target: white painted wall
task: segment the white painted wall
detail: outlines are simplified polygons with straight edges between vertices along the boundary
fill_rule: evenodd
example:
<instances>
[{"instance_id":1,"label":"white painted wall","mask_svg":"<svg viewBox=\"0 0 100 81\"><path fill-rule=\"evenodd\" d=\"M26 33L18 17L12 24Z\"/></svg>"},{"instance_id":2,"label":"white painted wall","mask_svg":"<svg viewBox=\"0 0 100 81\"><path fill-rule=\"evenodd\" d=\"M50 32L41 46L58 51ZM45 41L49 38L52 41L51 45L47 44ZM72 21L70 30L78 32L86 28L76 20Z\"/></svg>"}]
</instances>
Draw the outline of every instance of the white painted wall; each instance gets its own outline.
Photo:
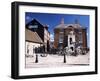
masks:
<instances>
[{"instance_id":1,"label":"white painted wall","mask_svg":"<svg viewBox=\"0 0 100 81\"><path fill-rule=\"evenodd\" d=\"M14 80L10 78L11 66L11 2L15 0L1 0L0 5L0 81L14 81ZM39 2L45 3L49 3L64 4L82 5L94 6L98 6L98 11L99 9L98 13L99 17L98 15L98 21L100 21L100 0L58 0L60 1L56 0L21 0L21 1ZM47 78L31 79L27 79L24 81L34 81L32 80L37 81L100 81L100 69L99 70L99 74L97 75L87 75L77 76L73 76L57 77ZM98 61L99 63L100 61L100 50L98 50ZM98 31L100 30L100 23L98 23ZM98 41L100 41L100 37L99 35L98 37ZM98 44L98 48L100 48L100 42ZM98 68L100 68L100 62L99 64L98 62ZM98 36L99 34L100 36L100 32L98 32ZM20 1L20 0L16 0L16 1ZM22 81L24 80L19 80Z\"/></svg>"},{"instance_id":2,"label":"white painted wall","mask_svg":"<svg viewBox=\"0 0 100 81\"><path fill-rule=\"evenodd\" d=\"M44 30L44 35L45 33L44 38L44 42L47 43L47 40L51 39L50 38L49 32L45 29Z\"/></svg>"},{"instance_id":3,"label":"white painted wall","mask_svg":"<svg viewBox=\"0 0 100 81\"><path fill-rule=\"evenodd\" d=\"M33 55L34 57L35 54L35 50L34 51L33 48L35 49L37 47L40 47L40 44L36 43L29 42L25 42L25 44L26 48L25 46L26 50L25 49L26 53L25 51L26 55ZM29 53L27 53L27 51L29 48ZM28 48L28 49L27 50L27 48Z\"/></svg>"}]
</instances>

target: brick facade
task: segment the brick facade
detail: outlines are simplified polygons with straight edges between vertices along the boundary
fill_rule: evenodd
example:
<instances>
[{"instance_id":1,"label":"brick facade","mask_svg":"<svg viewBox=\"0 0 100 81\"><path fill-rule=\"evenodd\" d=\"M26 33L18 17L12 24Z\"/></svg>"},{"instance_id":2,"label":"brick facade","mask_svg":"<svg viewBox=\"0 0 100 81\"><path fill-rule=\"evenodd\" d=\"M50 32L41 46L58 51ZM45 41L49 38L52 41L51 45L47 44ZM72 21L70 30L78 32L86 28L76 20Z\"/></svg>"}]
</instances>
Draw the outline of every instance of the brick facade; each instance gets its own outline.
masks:
<instances>
[{"instance_id":1,"label":"brick facade","mask_svg":"<svg viewBox=\"0 0 100 81\"><path fill-rule=\"evenodd\" d=\"M59 48L59 42L60 38L59 38L61 34L60 32L63 30L63 34L62 32L63 36L63 40L62 44L61 44L63 48L66 47L68 47L68 43L71 41L68 41L68 36L71 34L69 33L73 31L73 35L75 35L75 41L73 43L75 42L76 46L80 46L84 48L85 47L86 49L87 45L87 35L86 28L83 27L78 24L74 24L68 25L67 26L63 23L62 22L59 26L54 29L54 48L57 48L55 49ZM61 26L62 26L62 27L61 28Z\"/></svg>"}]
</instances>

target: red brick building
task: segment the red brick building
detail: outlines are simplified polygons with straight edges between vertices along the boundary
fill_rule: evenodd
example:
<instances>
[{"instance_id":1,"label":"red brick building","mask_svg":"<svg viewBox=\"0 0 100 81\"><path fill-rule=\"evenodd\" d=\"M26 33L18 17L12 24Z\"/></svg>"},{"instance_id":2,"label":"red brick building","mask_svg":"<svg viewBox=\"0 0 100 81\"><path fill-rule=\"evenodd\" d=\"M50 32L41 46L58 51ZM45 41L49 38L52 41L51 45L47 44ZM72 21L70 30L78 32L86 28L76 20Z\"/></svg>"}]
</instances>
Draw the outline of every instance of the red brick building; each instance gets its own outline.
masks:
<instances>
[{"instance_id":1,"label":"red brick building","mask_svg":"<svg viewBox=\"0 0 100 81\"><path fill-rule=\"evenodd\" d=\"M62 48L67 47L71 47L69 48L73 49L79 46L85 48L87 47L87 35L86 28L81 26L78 22L79 21L75 21L75 23L73 24L66 24L64 23L64 19L62 19L60 24L55 27L54 30L54 48L64 47Z\"/></svg>"}]
</instances>

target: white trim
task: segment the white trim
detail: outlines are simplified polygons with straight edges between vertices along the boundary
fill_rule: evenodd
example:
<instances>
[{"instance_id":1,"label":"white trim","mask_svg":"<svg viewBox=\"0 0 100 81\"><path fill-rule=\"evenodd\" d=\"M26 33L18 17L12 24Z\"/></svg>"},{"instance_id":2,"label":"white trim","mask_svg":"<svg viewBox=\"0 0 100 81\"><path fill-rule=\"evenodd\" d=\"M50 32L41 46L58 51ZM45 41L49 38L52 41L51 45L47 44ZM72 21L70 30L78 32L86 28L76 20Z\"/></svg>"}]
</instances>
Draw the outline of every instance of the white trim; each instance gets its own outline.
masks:
<instances>
[{"instance_id":1,"label":"white trim","mask_svg":"<svg viewBox=\"0 0 100 81\"><path fill-rule=\"evenodd\" d=\"M80 72L95 71L95 67L94 69L95 63L95 39L94 41L95 37L95 14L94 10L82 9L83 10L79 9L74 9L74 10L70 8L71 9L67 8L59 8L47 7L31 6L20 6L19 9L19 40L20 38L19 43L19 73L20 77L22 75L31 75L42 74L46 74L61 73L65 73ZM90 49L90 65L88 66L77 66L69 67L53 68L36 68L26 69L24 68L25 64L25 57L24 59L25 51L25 12L35 12L40 13L38 12L45 13L50 13L65 14L74 14L89 15L90 17L90 32L91 30L90 35L90 46L91 44Z\"/></svg>"}]
</instances>

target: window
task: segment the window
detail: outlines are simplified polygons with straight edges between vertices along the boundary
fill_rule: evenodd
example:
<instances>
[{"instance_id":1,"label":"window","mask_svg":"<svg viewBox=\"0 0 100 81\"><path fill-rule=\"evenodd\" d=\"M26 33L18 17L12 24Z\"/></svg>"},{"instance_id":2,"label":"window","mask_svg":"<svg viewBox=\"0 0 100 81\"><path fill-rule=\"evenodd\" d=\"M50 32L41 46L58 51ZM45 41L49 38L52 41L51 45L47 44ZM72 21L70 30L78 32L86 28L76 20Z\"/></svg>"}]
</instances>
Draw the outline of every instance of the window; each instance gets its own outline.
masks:
<instances>
[{"instance_id":1,"label":"window","mask_svg":"<svg viewBox=\"0 0 100 81\"><path fill-rule=\"evenodd\" d=\"M29 27L30 29L34 28L38 28L38 25L29 25Z\"/></svg>"},{"instance_id":2,"label":"window","mask_svg":"<svg viewBox=\"0 0 100 81\"><path fill-rule=\"evenodd\" d=\"M63 38L64 38L63 34L60 34L59 37L59 43L63 43Z\"/></svg>"},{"instance_id":3,"label":"window","mask_svg":"<svg viewBox=\"0 0 100 81\"><path fill-rule=\"evenodd\" d=\"M70 38L70 44L72 44L72 38Z\"/></svg>"},{"instance_id":4,"label":"window","mask_svg":"<svg viewBox=\"0 0 100 81\"><path fill-rule=\"evenodd\" d=\"M65 36L64 43L64 47L68 46L68 36Z\"/></svg>"},{"instance_id":5,"label":"window","mask_svg":"<svg viewBox=\"0 0 100 81\"><path fill-rule=\"evenodd\" d=\"M29 45L27 45L27 54L29 54Z\"/></svg>"},{"instance_id":6,"label":"window","mask_svg":"<svg viewBox=\"0 0 100 81\"><path fill-rule=\"evenodd\" d=\"M82 43L82 32L79 32L79 42Z\"/></svg>"},{"instance_id":7,"label":"window","mask_svg":"<svg viewBox=\"0 0 100 81\"><path fill-rule=\"evenodd\" d=\"M60 29L60 32L58 33L63 34L64 33L64 29Z\"/></svg>"},{"instance_id":8,"label":"window","mask_svg":"<svg viewBox=\"0 0 100 81\"><path fill-rule=\"evenodd\" d=\"M35 52L35 48L33 44L33 55Z\"/></svg>"}]
</instances>

